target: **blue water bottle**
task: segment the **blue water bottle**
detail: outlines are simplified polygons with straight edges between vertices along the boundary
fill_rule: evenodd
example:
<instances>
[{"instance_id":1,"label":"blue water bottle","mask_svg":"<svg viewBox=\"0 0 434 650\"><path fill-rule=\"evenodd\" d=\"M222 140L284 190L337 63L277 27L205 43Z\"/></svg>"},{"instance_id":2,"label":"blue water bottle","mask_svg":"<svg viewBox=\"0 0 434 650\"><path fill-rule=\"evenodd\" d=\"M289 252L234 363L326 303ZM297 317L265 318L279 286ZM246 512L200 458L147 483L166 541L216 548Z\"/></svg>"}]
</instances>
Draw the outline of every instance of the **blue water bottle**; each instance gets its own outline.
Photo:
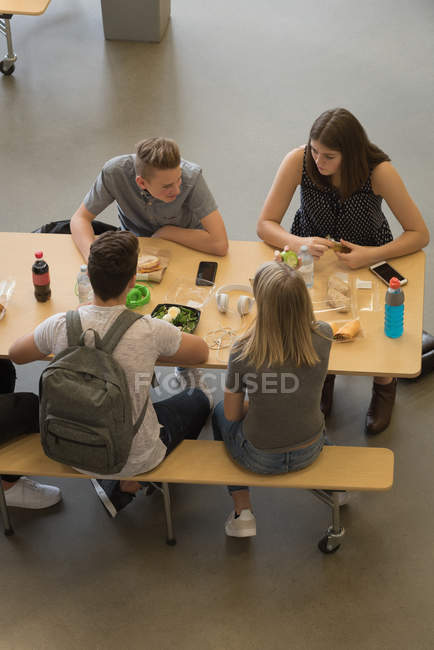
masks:
<instances>
[{"instance_id":1,"label":"blue water bottle","mask_svg":"<svg viewBox=\"0 0 434 650\"><path fill-rule=\"evenodd\" d=\"M385 300L385 310L384 331L386 335L391 338L398 338L403 334L404 322L404 294L401 287L400 282L396 277L392 277L389 283L389 287L386 293Z\"/></svg>"}]
</instances>

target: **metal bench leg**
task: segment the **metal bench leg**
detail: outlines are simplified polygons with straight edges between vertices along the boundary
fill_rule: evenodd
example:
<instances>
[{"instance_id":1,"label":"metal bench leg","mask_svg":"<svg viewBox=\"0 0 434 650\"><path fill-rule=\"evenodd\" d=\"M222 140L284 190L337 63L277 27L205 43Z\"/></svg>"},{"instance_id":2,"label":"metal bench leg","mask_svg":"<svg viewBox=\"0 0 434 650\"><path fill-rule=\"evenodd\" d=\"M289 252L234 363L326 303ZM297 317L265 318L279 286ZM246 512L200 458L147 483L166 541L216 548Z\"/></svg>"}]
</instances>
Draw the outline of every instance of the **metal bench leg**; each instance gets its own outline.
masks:
<instances>
[{"instance_id":1,"label":"metal bench leg","mask_svg":"<svg viewBox=\"0 0 434 650\"><path fill-rule=\"evenodd\" d=\"M12 14L0 14L0 32L4 34L7 42L7 54L0 63L0 70L3 74L8 75L12 74L15 69L15 62L17 59L17 57L13 50L12 37L10 22L12 18Z\"/></svg>"},{"instance_id":2,"label":"metal bench leg","mask_svg":"<svg viewBox=\"0 0 434 650\"><path fill-rule=\"evenodd\" d=\"M324 553L328 554L336 552L340 548L341 542L345 534L345 529L340 524L340 516L339 493L335 492L328 493L322 490L310 490L314 495L328 505L332 510L332 524L328 529L326 534L318 543L318 548Z\"/></svg>"},{"instance_id":3,"label":"metal bench leg","mask_svg":"<svg viewBox=\"0 0 434 650\"><path fill-rule=\"evenodd\" d=\"M176 545L176 540L174 534L171 513L171 505L170 498L169 483L162 483L162 489L164 501L164 505L166 521L167 531L167 545Z\"/></svg>"},{"instance_id":4,"label":"metal bench leg","mask_svg":"<svg viewBox=\"0 0 434 650\"><path fill-rule=\"evenodd\" d=\"M164 501L164 506L166 522L167 532L167 545L176 545L176 539L174 535L171 512L171 503L170 498L169 483L163 483L159 484L151 482L151 485L162 493Z\"/></svg>"},{"instance_id":5,"label":"metal bench leg","mask_svg":"<svg viewBox=\"0 0 434 650\"><path fill-rule=\"evenodd\" d=\"M1 479L0 480L0 510L3 523L5 531L5 535L8 536L12 535L14 532L10 520L3 487Z\"/></svg>"}]
</instances>

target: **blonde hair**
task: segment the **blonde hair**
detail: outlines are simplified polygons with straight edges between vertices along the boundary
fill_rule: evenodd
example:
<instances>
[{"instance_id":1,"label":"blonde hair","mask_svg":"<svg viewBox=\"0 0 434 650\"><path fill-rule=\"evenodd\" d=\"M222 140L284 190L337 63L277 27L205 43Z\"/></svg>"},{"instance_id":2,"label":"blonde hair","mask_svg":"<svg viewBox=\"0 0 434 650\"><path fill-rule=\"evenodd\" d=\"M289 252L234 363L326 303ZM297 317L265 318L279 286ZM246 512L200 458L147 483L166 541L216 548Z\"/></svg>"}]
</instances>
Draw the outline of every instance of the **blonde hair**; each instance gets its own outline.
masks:
<instances>
[{"instance_id":1,"label":"blonde hair","mask_svg":"<svg viewBox=\"0 0 434 650\"><path fill-rule=\"evenodd\" d=\"M181 161L180 152L177 144L173 140L161 137L153 137L139 142L136 146L135 167L136 175L149 180L152 178L155 169L173 169L179 166Z\"/></svg>"},{"instance_id":2,"label":"blonde hair","mask_svg":"<svg viewBox=\"0 0 434 650\"><path fill-rule=\"evenodd\" d=\"M256 299L257 313L255 321L239 339L236 345L239 350L236 359L246 359L257 369L264 365L270 367L275 364L280 365L291 360L296 367L304 365L313 366L320 361L312 341L312 332L316 332L316 324L311 299L302 276L283 262L271 261L263 264L257 271L254 279L253 290Z\"/></svg>"}]
</instances>

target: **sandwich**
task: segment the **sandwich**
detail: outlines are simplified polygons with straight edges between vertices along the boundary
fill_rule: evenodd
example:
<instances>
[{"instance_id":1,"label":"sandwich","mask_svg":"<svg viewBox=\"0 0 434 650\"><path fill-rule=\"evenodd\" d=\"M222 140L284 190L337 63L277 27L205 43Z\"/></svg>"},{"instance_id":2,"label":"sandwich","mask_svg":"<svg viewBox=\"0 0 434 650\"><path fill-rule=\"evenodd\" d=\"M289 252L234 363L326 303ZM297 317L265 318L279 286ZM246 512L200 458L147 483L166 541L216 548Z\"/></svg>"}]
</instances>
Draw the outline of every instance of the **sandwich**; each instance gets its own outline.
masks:
<instances>
[{"instance_id":1,"label":"sandwich","mask_svg":"<svg viewBox=\"0 0 434 650\"><path fill-rule=\"evenodd\" d=\"M327 295L327 302L330 307L337 310L338 312L343 313L350 311L350 296L344 294L337 290L333 288L329 288Z\"/></svg>"},{"instance_id":2,"label":"sandwich","mask_svg":"<svg viewBox=\"0 0 434 650\"><path fill-rule=\"evenodd\" d=\"M342 325L340 324L342 323L335 322L331 322L327 324L329 324L332 330L332 334L333 338L335 337Z\"/></svg>"},{"instance_id":3,"label":"sandwich","mask_svg":"<svg viewBox=\"0 0 434 650\"><path fill-rule=\"evenodd\" d=\"M158 256L148 254L144 254L139 257L137 267L137 273L140 274L152 273L153 272L158 271L162 268L160 260Z\"/></svg>"},{"instance_id":4,"label":"sandwich","mask_svg":"<svg viewBox=\"0 0 434 650\"><path fill-rule=\"evenodd\" d=\"M343 280L337 275L331 275L328 280L328 290L333 289L344 295L348 296L350 288L349 284Z\"/></svg>"},{"instance_id":5,"label":"sandwich","mask_svg":"<svg viewBox=\"0 0 434 650\"><path fill-rule=\"evenodd\" d=\"M334 334L333 339L339 341L348 341L354 339L360 330L360 320L353 320L348 322L335 333Z\"/></svg>"}]
</instances>

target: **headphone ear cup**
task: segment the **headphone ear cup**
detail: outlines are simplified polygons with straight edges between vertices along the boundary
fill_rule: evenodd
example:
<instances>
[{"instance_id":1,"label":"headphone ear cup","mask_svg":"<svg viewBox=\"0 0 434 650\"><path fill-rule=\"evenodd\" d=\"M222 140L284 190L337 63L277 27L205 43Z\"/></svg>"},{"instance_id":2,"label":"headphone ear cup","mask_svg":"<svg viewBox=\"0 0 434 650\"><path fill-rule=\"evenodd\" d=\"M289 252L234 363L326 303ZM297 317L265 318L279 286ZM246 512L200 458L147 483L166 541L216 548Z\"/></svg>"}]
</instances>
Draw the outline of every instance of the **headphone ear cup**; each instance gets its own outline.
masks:
<instances>
[{"instance_id":1,"label":"headphone ear cup","mask_svg":"<svg viewBox=\"0 0 434 650\"><path fill-rule=\"evenodd\" d=\"M251 297L244 295L242 295L238 300L237 307L238 311L241 316L248 314L251 310L254 301Z\"/></svg>"},{"instance_id":2,"label":"headphone ear cup","mask_svg":"<svg viewBox=\"0 0 434 650\"><path fill-rule=\"evenodd\" d=\"M216 299L218 310L223 313L227 312L229 300L229 298L228 294L224 293L219 293L221 294L216 295Z\"/></svg>"}]
</instances>

